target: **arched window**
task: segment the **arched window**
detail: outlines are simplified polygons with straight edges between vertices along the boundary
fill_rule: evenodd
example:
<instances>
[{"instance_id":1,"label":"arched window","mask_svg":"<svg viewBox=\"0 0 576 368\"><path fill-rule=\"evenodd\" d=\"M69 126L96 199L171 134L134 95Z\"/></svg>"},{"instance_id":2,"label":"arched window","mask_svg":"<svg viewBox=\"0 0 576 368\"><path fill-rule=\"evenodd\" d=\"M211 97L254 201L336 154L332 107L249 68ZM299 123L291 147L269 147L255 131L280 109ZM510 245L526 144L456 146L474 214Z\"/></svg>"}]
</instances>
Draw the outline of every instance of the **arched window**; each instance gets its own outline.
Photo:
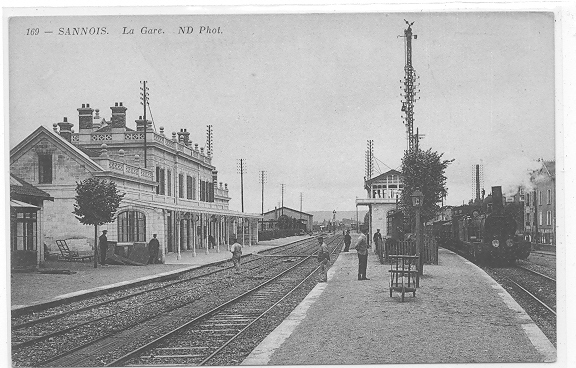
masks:
<instances>
[{"instance_id":1,"label":"arched window","mask_svg":"<svg viewBox=\"0 0 576 368\"><path fill-rule=\"evenodd\" d=\"M118 230L118 242L146 242L146 219L144 213L137 211L126 211L120 213L117 218Z\"/></svg>"}]
</instances>

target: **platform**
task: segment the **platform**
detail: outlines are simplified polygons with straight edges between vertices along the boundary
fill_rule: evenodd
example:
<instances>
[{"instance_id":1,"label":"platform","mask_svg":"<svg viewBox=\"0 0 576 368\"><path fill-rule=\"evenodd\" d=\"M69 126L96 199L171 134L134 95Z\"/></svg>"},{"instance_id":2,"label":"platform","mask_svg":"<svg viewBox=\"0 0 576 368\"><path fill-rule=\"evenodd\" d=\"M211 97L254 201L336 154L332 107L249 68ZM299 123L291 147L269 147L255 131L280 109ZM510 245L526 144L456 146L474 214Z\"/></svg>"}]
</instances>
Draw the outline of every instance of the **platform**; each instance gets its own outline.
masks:
<instances>
[{"instance_id":1,"label":"platform","mask_svg":"<svg viewBox=\"0 0 576 368\"><path fill-rule=\"evenodd\" d=\"M243 361L242 365L333 365L435 363L501 363L552 362L556 360L556 349L513 298L480 268L448 250L439 249L439 265L426 265L415 297L408 295L402 304L398 295L389 296L389 266L380 264L376 255L369 252L367 276L370 280L357 281L357 253L341 253L328 272L328 282L318 284L284 322L279 326Z\"/></svg>"},{"instance_id":2,"label":"platform","mask_svg":"<svg viewBox=\"0 0 576 368\"><path fill-rule=\"evenodd\" d=\"M170 253L165 256L165 264L157 264L141 266L115 265L93 267L93 262L79 262L53 261L47 262L47 267L70 270L72 274L11 273L11 309L14 310L58 300L71 298L124 285L137 283L179 273L208 264L230 259L232 254L223 247L218 253L215 249L210 249L207 255L203 249L197 252L195 257L191 251L182 252L179 257L174 253ZM263 241L255 245L250 246L246 245L243 249L243 255L257 252L304 239L310 236L296 236L292 237Z\"/></svg>"}]
</instances>

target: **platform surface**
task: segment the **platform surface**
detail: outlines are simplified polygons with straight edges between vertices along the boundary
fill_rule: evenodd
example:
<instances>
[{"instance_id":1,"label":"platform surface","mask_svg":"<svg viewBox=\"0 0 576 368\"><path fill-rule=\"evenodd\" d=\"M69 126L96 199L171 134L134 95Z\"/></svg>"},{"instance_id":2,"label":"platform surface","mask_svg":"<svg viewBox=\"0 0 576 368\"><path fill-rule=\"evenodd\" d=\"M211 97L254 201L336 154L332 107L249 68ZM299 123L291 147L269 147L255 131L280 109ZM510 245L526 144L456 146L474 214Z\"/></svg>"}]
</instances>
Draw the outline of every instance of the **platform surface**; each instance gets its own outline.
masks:
<instances>
[{"instance_id":1,"label":"platform surface","mask_svg":"<svg viewBox=\"0 0 576 368\"><path fill-rule=\"evenodd\" d=\"M358 260L355 251L341 253L328 272L328 282L318 284L292 314L243 361L242 365L306 365L327 364L332 365L432 363L504 363L551 362L556 360L556 351L554 347L530 318L510 296L480 268L448 250L439 249L439 265L426 265L415 297L408 293L403 303L398 292L389 297L389 265L381 265L373 252L369 253L367 276L370 280L357 281Z\"/></svg>"}]
</instances>

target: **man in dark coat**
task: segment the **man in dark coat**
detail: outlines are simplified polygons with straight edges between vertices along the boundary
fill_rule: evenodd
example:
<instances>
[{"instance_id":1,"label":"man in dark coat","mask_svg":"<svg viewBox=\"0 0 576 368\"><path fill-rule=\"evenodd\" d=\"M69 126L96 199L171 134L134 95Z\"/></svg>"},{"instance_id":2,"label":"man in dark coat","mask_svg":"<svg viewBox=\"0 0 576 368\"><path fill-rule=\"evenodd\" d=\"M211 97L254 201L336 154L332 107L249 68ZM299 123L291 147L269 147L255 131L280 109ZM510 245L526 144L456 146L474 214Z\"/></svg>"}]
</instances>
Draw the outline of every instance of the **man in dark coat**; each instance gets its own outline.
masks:
<instances>
[{"instance_id":1,"label":"man in dark coat","mask_svg":"<svg viewBox=\"0 0 576 368\"><path fill-rule=\"evenodd\" d=\"M377 229L377 231L374 235L373 238L375 246L375 250L377 253L379 248L382 244L382 236L380 232L380 229Z\"/></svg>"},{"instance_id":2,"label":"man in dark coat","mask_svg":"<svg viewBox=\"0 0 576 368\"><path fill-rule=\"evenodd\" d=\"M157 234L153 234L153 238L150 240L149 245L149 259L148 264L154 264L158 262L158 260L159 242L157 238Z\"/></svg>"},{"instance_id":3,"label":"man in dark coat","mask_svg":"<svg viewBox=\"0 0 576 368\"><path fill-rule=\"evenodd\" d=\"M106 255L108 247L107 236L107 230L102 230L102 234L99 238L100 252L100 264L103 266L107 265L106 262Z\"/></svg>"},{"instance_id":4,"label":"man in dark coat","mask_svg":"<svg viewBox=\"0 0 576 368\"><path fill-rule=\"evenodd\" d=\"M345 235L344 238L345 247L343 251L345 252L349 252L349 248L351 244L351 241L350 230L347 230Z\"/></svg>"}]
</instances>

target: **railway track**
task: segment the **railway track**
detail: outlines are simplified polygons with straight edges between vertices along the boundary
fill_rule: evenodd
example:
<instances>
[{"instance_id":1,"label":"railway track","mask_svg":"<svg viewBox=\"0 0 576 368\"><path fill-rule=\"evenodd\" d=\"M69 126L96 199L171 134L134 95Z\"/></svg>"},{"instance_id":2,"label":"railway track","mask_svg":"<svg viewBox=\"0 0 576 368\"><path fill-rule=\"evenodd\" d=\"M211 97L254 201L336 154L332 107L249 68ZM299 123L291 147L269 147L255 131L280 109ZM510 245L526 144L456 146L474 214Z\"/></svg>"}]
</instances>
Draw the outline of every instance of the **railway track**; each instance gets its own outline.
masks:
<instances>
[{"instance_id":1,"label":"railway track","mask_svg":"<svg viewBox=\"0 0 576 368\"><path fill-rule=\"evenodd\" d=\"M290 264L300 259L309 259L316 248L315 239L307 239L287 247L280 247L261 253L279 256L273 257L253 256L243 264L243 275L239 277L233 275L232 266L221 266L202 275L164 283L158 286L135 292L124 291L116 298L86 305L80 308L64 307L62 312L51 313L38 317L18 316L18 322L13 322L13 365L35 366L50 365L67 365L67 357L95 345L149 322L157 320L159 316L170 315L190 305L197 306L196 314L220 303L222 298L230 298L261 283L261 280L289 269ZM166 326L152 327L153 331L159 331L171 325L167 322ZM242 279L237 286L230 280ZM302 253L308 253L308 258L302 257ZM334 237L331 243L338 243ZM93 365L102 365L97 362L92 362ZM284 256L280 257L282 251Z\"/></svg>"},{"instance_id":2,"label":"railway track","mask_svg":"<svg viewBox=\"0 0 576 368\"><path fill-rule=\"evenodd\" d=\"M489 274L504 287L540 328L552 343L556 344L556 279L547 275L524 266L516 265L515 267L505 268L484 268Z\"/></svg>"}]
</instances>

